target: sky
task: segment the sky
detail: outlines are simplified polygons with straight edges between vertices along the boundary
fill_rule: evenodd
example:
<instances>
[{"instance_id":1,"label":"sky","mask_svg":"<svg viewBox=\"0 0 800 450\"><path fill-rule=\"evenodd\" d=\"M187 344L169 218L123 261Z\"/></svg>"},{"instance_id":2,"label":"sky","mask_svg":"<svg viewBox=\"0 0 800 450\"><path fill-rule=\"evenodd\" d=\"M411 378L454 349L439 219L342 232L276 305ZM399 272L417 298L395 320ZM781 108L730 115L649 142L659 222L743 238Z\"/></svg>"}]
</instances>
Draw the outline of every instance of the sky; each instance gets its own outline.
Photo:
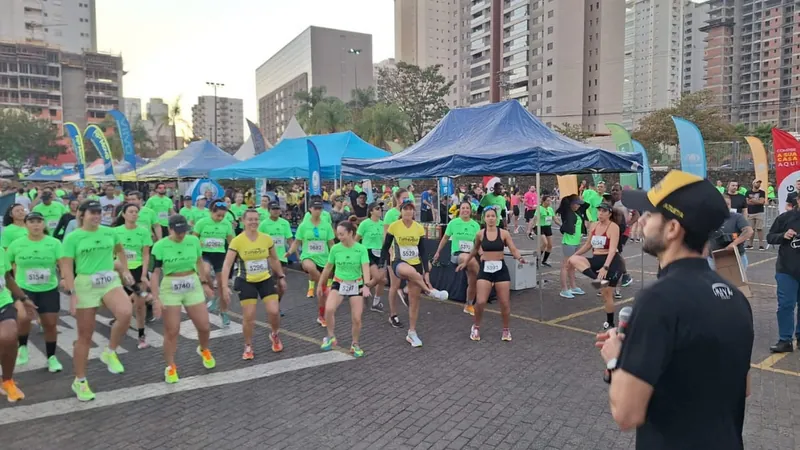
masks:
<instances>
[{"instance_id":1,"label":"sky","mask_svg":"<svg viewBox=\"0 0 800 450\"><path fill-rule=\"evenodd\" d=\"M244 116L257 123L257 108L255 94L255 69L310 25L373 34L373 62L394 57L394 0L104 0L96 2L97 16L98 50L122 55L126 74L123 80L123 93L125 97L142 99L143 111L148 98L161 98L170 104L181 95L182 118L191 122L191 106L196 103L198 96L214 94L206 82L224 83L224 87L218 90L218 96L244 99Z\"/></svg>"}]
</instances>

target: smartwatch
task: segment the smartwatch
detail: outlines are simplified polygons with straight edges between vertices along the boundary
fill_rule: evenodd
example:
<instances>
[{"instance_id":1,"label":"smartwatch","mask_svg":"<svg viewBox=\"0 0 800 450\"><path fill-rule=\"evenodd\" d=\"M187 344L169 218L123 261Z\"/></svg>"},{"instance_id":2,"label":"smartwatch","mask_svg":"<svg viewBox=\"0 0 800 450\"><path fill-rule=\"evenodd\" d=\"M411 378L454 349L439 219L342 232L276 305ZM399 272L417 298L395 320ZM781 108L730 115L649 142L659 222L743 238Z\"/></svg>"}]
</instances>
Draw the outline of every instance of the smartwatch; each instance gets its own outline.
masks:
<instances>
[{"instance_id":1,"label":"smartwatch","mask_svg":"<svg viewBox=\"0 0 800 450\"><path fill-rule=\"evenodd\" d=\"M609 267L604 265L602 268L603 269L607 271L611 270L610 269Z\"/></svg>"},{"instance_id":2,"label":"smartwatch","mask_svg":"<svg viewBox=\"0 0 800 450\"><path fill-rule=\"evenodd\" d=\"M606 368L607 370L612 371L617 370L618 360L617 358L612 358L612 359L608 361Z\"/></svg>"}]
</instances>

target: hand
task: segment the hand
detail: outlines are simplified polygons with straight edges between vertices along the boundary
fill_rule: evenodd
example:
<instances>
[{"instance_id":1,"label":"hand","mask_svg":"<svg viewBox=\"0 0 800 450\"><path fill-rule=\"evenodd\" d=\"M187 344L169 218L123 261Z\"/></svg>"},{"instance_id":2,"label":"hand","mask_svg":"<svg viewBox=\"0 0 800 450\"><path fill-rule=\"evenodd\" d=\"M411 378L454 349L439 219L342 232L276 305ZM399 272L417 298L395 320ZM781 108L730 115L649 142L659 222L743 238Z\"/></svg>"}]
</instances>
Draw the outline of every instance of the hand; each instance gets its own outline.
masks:
<instances>
[{"instance_id":1,"label":"hand","mask_svg":"<svg viewBox=\"0 0 800 450\"><path fill-rule=\"evenodd\" d=\"M25 306L22 301L15 301L14 304L16 310L17 316L17 321L22 322L26 320L27 318L27 314Z\"/></svg>"},{"instance_id":2,"label":"hand","mask_svg":"<svg viewBox=\"0 0 800 450\"><path fill-rule=\"evenodd\" d=\"M70 297L70 309L69 311L72 316L75 316L77 308L78 300L77 296L73 293Z\"/></svg>"},{"instance_id":3,"label":"hand","mask_svg":"<svg viewBox=\"0 0 800 450\"><path fill-rule=\"evenodd\" d=\"M210 298L214 296L214 292L210 285L208 284L202 284L203 288L204 294L206 297ZM221 292L224 296L226 293L226 289L222 289Z\"/></svg>"},{"instance_id":4,"label":"hand","mask_svg":"<svg viewBox=\"0 0 800 450\"><path fill-rule=\"evenodd\" d=\"M517 260L520 264L524 265L527 264L527 261L522 257L521 257Z\"/></svg>"},{"instance_id":5,"label":"hand","mask_svg":"<svg viewBox=\"0 0 800 450\"><path fill-rule=\"evenodd\" d=\"M788 229L784 235L784 237L785 239L790 240L794 238L797 234L795 230L791 229Z\"/></svg>"},{"instance_id":6,"label":"hand","mask_svg":"<svg viewBox=\"0 0 800 450\"><path fill-rule=\"evenodd\" d=\"M605 279L606 276L608 271L604 268L602 268L598 271L598 275L597 280L601 280Z\"/></svg>"},{"instance_id":7,"label":"hand","mask_svg":"<svg viewBox=\"0 0 800 450\"><path fill-rule=\"evenodd\" d=\"M316 295L318 298L322 298L323 296L323 289L322 285L318 282L317 283L316 291Z\"/></svg>"},{"instance_id":8,"label":"hand","mask_svg":"<svg viewBox=\"0 0 800 450\"><path fill-rule=\"evenodd\" d=\"M22 302L27 313L33 316L36 311L38 308L34 302L31 299L27 298Z\"/></svg>"},{"instance_id":9,"label":"hand","mask_svg":"<svg viewBox=\"0 0 800 450\"><path fill-rule=\"evenodd\" d=\"M288 259L290 255L290 252L286 252L284 255L283 259Z\"/></svg>"},{"instance_id":10,"label":"hand","mask_svg":"<svg viewBox=\"0 0 800 450\"><path fill-rule=\"evenodd\" d=\"M466 264L465 263L461 263L456 267L455 271L458 272L462 271L466 266Z\"/></svg>"},{"instance_id":11,"label":"hand","mask_svg":"<svg viewBox=\"0 0 800 450\"><path fill-rule=\"evenodd\" d=\"M432 261L432 262L437 263L439 259L440 254L438 250L434 255Z\"/></svg>"},{"instance_id":12,"label":"hand","mask_svg":"<svg viewBox=\"0 0 800 450\"><path fill-rule=\"evenodd\" d=\"M123 279L123 284L127 286L131 286L131 285L135 284L135 282L134 278L129 270L125 270L122 275Z\"/></svg>"},{"instance_id":13,"label":"hand","mask_svg":"<svg viewBox=\"0 0 800 450\"><path fill-rule=\"evenodd\" d=\"M149 278L148 274L146 270L143 270L143 272L140 281L145 285L149 285Z\"/></svg>"},{"instance_id":14,"label":"hand","mask_svg":"<svg viewBox=\"0 0 800 450\"><path fill-rule=\"evenodd\" d=\"M154 297L153 304L152 302L153 308L153 317L157 319L160 319L162 315L163 309L163 305L158 297Z\"/></svg>"},{"instance_id":15,"label":"hand","mask_svg":"<svg viewBox=\"0 0 800 450\"><path fill-rule=\"evenodd\" d=\"M365 297L369 297L371 296L371 292L369 287L366 285L365 284L362 288L362 295Z\"/></svg>"},{"instance_id":16,"label":"hand","mask_svg":"<svg viewBox=\"0 0 800 450\"><path fill-rule=\"evenodd\" d=\"M613 359L618 358L621 350L622 341L624 340L625 336L618 333L616 328L613 328L604 333L597 335L598 341L595 346L601 349L601 356L606 363Z\"/></svg>"},{"instance_id":17,"label":"hand","mask_svg":"<svg viewBox=\"0 0 800 450\"><path fill-rule=\"evenodd\" d=\"M277 289L280 295L281 295L287 291L287 284L285 278L280 278L277 284Z\"/></svg>"},{"instance_id":18,"label":"hand","mask_svg":"<svg viewBox=\"0 0 800 450\"><path fill-rule=\"evenodd\" d=\"M725 249L727 250L731 250L732 251L736 246L733 242L729 244L728 244Z\"/></svg>"}]
</instances>

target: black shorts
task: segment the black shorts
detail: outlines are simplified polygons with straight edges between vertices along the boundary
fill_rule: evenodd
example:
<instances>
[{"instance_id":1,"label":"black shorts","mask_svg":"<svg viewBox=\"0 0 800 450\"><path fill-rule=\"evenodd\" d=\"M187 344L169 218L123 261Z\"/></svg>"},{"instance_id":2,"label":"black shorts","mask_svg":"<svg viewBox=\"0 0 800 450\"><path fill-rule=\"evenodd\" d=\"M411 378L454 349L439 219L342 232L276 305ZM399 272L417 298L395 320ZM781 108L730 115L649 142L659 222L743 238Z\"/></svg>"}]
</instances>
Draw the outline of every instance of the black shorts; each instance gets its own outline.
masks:
<instances>
[{"instance_id":1,"label":"black shorts","mask_svg":"<svg viewBox=\"0 0 800 450\"><path fill-rule=\"evenodd\" d=\"M316 262L315 264L316 268L320 274L323 272L324 268L323 266L316 265ZM311 261L313 264L313 260L307 259L305 259ZM302 267L302 262L306 261L304 260L300 262ZM304 269L303 269L304 271L306 270Z\"/></svg>"},{"instance_id":2,"label":"black shorts","mask_svg":"<svg viewBox=\"0 0 800 450\"><path fill-rule=\"evenodd\" d=\"M527 222L533 219L535 215L535 210L531 210L527 209L525 211L524 217L526 222Z\"/></svg>"},{"instance_id":3,"label":"black shorts","mask_svg":"<svg viewBox=\"0 0 800 450\"><path fill-rule=\"evenodd\" d=\"M203 252L202 255L203 260L209 263L216 274L221 274L224 262L226 255L226 253L207 252Z\"/></svg>"},{"instance_id":4,"label":"black shorts","mask_svg":"<svg viewBox=\"0 0 800 450\"><path fill-rule=\"evenodd\" d=\"M370 265L374 265L378 266L380 261L380 256L375 256L372 251L372 249L368 249L369 263Z\"/></svg>"},{"instance_id":5,"label":"black shorts","mask_svg":"<svg viewBox=\"0 0 800 450\"><path fill-rule=\"evenodd\" d=\"M629 236L621 235L619 238L618 249L618 253L621 254L624 246L627 242L629 240Z\"/></svg>"},{"instance_id":6,"label":"black shorts","mask_svg":"<svg viewBox=\"0 0 800 450\"><path fill-rule=\"evenodd\" d=\"M36 305L38 314L47 313L60 313L60 293L57 288L48 291L40 292L34 292L22 289L23 291L33 302Z\"/></svg>"},{"instance_id":7,"label":"black shorts","mask_svg":"<svg viewBox=\"0 0 800 450\"><path fill-rule=\"evenodd\" d=\"M399 264L403 263L408 265L414 268L420 275L424 275L424 272L423 267L421 263L419 264L412 265L404 261L396 261L392 263L392 269L396 277L400 278L400 277L397 272L397 268Z\"/></svg>"},{"instance_id":8,"label":"black shorts","mask_svg":"<svg viewBox=\"0 0 800 450\"><path fill-rule=\"evenodd\" d=\"M162 238L167 238L169 235L169 230L167 226L163 226L162 224L161 228L162 232Z\"/></svg>"},{"instance_id":9,"label":"black shorts","mask_svg":"<svg viewBox=\"0 0 800 450\"><path fill-rule=\"evenodd\" d=\"M518 205L516 205L512 207L512 215L515 217L519 217L520 215L520 210Z\"/></svg>"},{"instance_id":10,"label":"black shorts","mask_svg":"<svg viewBox=\"0 0 800 450\"><path fill-rule=\"evenodd\" d=\"M134 280L134 284L138 284L140 283L143 271L143 267L141 266L138 268L134 269L130 269L131 274ZM129 295L133 294L135 292L128 286L123 286L126 293Z\"/></svg>"},{"instance_id":11,"label":"black shorts","mask_svg":"<svg viewBox=\"0 0 800 450\"><path fill-rule=\"evenodd\" d=\"M234 279L234 284L233 288L239 297L240 301L266 299L271 296L278 297L278 292L275 280L271 278L257 282L249 282L239 276Z\"/></svg>"},{"instance_id":12,"label":"black shorts","mask_svg":"<svg viewBox=\"0 0 800 450\"><path fill-rule=\"evenodd\" d=\"M361 291L363 286L364 286L363 282L359 282L358 285L358 294L356 295L342 295L343 298L349 298L354 297L361 296ZM333 281L332 285L331 286L331 290L334 290L338 292L341 286L341 283L337 281Z\"/></svg>"},{"instance_id":13,"label":"black shorts","mask_svg":"<svg viewBox=\"0 0 800 450\"><path fill-rule=\"evenodd\" d=\"M553 235L552 228L553 227L549 225L547 226L541 226L541 233L544 237L545 236L549 237ZM536 227L532 228L535 232L536 228Z\"/></svg>"},{"instance_id":14,"label":"black shorts","mask_svg":"<svg viewBox=\"0 0 800 450\"><path fill-rule=\"evenodd\" d=\"M486 261L480 261L480 267L477 279L480 280L484 280L488 281L492 283L505 282L510 282L510 273L507 266L504 261L499 261L502 265L500 269L494 272L490 273L485 271L485 265Z\"/></svg>"},{"instance_id":15,"label":"black shorts","mask_svg":"<svg viewBox=\"0 0 800 450\"><path fill-rule=\"evenodd\" d=\"M17 320L17 312L15 302L13 302L0 308L0 322L8 320Z\"/></svg>"},{"instance_id":16,"label":"black shorts","mask_svg":"<svg viewBox=\"0 0 800 450\"><path fill-rule=\"evenodd\" d=\"M616 287L622 275L621 266L622 263L620 254L616 254L613 259L606 276L605 279L609 281L609 287ZM591 269L595 272L599 271L605 264L607 255L596 255L589 258Z\"/></svg>"}]
</instances>

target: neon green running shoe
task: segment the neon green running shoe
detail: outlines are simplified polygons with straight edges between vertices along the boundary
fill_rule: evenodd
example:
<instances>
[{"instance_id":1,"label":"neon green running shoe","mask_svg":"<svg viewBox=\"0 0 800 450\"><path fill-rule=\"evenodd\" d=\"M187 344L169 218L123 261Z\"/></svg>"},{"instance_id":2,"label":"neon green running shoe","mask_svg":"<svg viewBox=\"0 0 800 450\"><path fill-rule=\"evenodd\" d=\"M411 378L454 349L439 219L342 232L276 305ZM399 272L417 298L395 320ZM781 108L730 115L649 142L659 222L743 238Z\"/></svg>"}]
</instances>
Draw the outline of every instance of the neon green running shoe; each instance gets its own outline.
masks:
<instances>
[{"instance_id":1,"label":"neon green running shoe","mask_svg":"<svg viewBox=\"0 0 800 450\"><path fill-rule=\"evenodd\" d=\"M95 394L91 390L86 380L80 381L75 379L72 385L72 390L76 395L79 401L83 402L87 402L95 399Z\"/></svg>"},{"instance_id":2,"label":"neon green running shoe","mask_svg":"<svg viewBox=\"0 0 800 450\"><path fill-rule=\"evenodd\" d=\"M110 373L115 374L119 374L124 373L124 367L120 361L116 352L106 348L101 355L101 361L106 364Z\"/></svg>"},{"instance_id":3,"label":"neon green running shoe","mask_svg":"<svg viewBox=\"0 0 800 450\"><path fill-rule=\"evenodd\" d=\"M320 347L322 351L330 351L337 343L336 337L327 337L327 336L323 339L322 343Z\"/></svg>"},{"instance_id":4,"label":"neon green running shoe","mask_svg":"<svg viewBox=\"0 0 800 450\"><path fill-rule=\"evenodd\" d=\"M51 373L57 373L62 371L63 367L55 355L52 356L47 359L48 371Z\"/></svg>"},{"instance_id":5,"label":"neon green running shoe","mask_svg":"<svg viewBox=\"0 0 800 450\"><path fill-rule=\"evenodd\" d=\"M199 345L197 348L197 354L201 356L203 362L203 366L207 369L214 369L216 365L216 362L209 349L202 349Z\"/></svg>"},{"instance_id":6,"label":"neon green running shoe","mask_svg":"<svg viewBox=\"0 0 800 450\"><path fill-rule=\"evenodd\" d=\"M356 358L358 358L363 357L365 353L360 347L358 344L352 344L350 349L350 353Z\"/></svg>"},{"instance_id":7,"label":"neon green running shoe","mask_svg":"<svg viewBox=\"0 0 800 450\"><path fill-rule=\"evenodd\" d=\"M169 366L165 368L165 382L169 384L173 384L178 382L179 380L176 367L174 366Z\"/></svg>"},{"instance_id":8,"label":"neon green running shoe","mask_svg":"<svg viewBox=\"0 0 800 450\"><path fill-rule=\"evenodd\" d=\"M29 352L27 346L19 346L15 364L17 366L22 366L28 363L29 359Z\"/></svg>"}]
</instances>

